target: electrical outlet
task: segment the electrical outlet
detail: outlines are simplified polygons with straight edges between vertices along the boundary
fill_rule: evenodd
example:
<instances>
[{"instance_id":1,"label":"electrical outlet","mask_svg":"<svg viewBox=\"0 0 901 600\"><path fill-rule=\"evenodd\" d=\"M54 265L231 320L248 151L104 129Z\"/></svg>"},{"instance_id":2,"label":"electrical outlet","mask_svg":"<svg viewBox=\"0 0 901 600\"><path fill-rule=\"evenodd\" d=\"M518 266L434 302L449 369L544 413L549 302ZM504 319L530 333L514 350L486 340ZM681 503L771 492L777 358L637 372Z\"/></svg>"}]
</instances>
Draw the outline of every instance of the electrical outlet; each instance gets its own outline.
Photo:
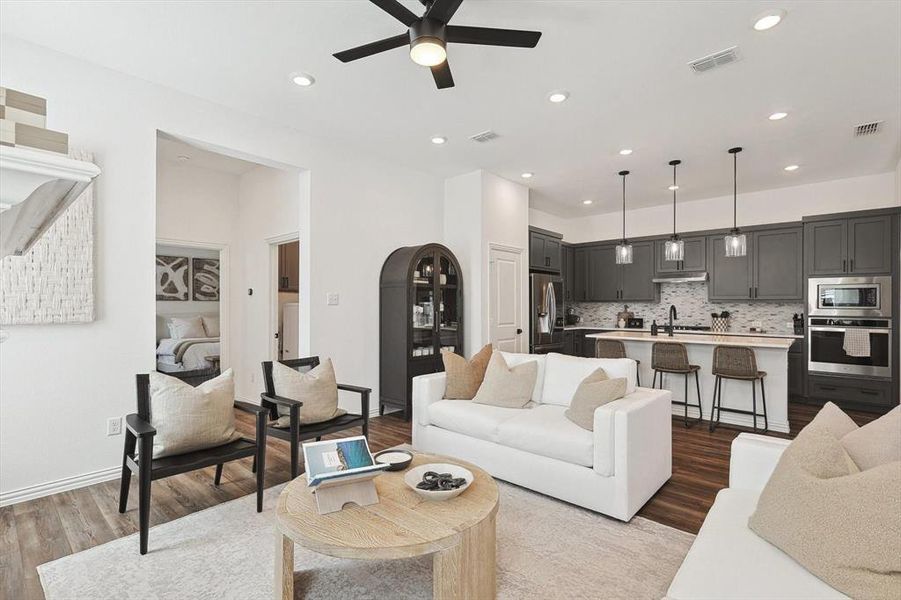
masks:
<instances>
[{"instance_id":1,"label":"electrical outlet","mask_svg":"<svg viewBox=\"0 0 901 600\"><path fill-rule=\"evenodd\" d=\"M337 293L327 293L327 305L333 306L339 304L339 294Z\"/></svg>"},{"instance_id":2,"label":"electrical outlet","mask_svg":"<svg viewBox=\"0 0 901 600\"><path fill-rule=\"evenodd\" d=\"M107 435L110 436L120 435L122 431L122 417L112 417L107 420Z\"/></svg>"}]
</instances>

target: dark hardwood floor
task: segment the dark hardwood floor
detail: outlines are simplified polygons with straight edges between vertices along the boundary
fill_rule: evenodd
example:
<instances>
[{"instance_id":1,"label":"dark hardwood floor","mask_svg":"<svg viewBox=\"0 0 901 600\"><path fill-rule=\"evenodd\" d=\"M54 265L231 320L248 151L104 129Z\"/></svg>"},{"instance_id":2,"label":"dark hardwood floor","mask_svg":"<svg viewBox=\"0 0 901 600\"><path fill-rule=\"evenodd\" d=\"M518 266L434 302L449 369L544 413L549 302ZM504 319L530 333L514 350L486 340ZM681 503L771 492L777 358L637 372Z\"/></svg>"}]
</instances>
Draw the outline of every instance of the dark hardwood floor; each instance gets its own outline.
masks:
<instances>
[{"instance_id":1,"label":"dark hardwood floor","mask_svg":"<svg viewBox=\"0 0 901 600\"><path fill-rule=\"evenodd\" d=\"M118 514L118 481L112 481L0 508L0 600L41 599L43 595L36 569L37 565L137 532L137 478L132 478L129 509L125 514ZM638 515L694 534L698 530L718 491L727 485L730 444L741 431L723 426L710 434L705 425L686 429L680 419L673 419L673 476L643 508ZM225 464L220 487L213 486L214 467L153 482L151 525L157 525L253 492L255 488L250 459ZM373 451L410 441L411 425L393 414L371 420L369 440ZM267 452L267 487L288 481L291 469L287 442L270 440ZM792 403L789 412L794 434L811 420L818 407ZM861 425L878 415L860 412L848 412ZM251 435L252 423L242 414L238 414L240 428ZM354 434L350 431L335 437ZM136 540L134 551L139 552Z\"/></svg>"}]
</instances>

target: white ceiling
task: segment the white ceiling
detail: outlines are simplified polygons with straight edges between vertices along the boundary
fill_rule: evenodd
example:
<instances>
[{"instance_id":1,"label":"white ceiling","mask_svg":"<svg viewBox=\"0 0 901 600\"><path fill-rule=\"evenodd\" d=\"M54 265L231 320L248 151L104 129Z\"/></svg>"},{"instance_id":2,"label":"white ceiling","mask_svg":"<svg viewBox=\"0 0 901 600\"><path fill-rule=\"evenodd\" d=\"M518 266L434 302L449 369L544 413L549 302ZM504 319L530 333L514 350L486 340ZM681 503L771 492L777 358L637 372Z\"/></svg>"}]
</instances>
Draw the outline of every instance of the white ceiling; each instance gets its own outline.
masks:
<instances>
[{"instance_id":1,"label":"white ceiling","mask_svg":"<svg viewBox=\"0 0 901 600\"><path fill-rule=\"evenodd\" d=\"M239 176L262 165L199 148L160 133L157 139L157 158L159 162L207 169Z\"/></svg>"},{"instance_id":2,"label":"white ceiling","mask_svg":"<svg viewBox=\"0 0 901 600\"><path fill-rule=\"evenodd\" d=\"M750 191L893 170L901 153L901 2L807 2L803 1L647 2L465 0L453 22L459 24L542 30L536 50L452 45L448 54L457 87L437 91L428 70L413 64L403 48L346 65L333 58L331 53L402 32L403 26L368 2L15 2L0 2L0 31L206 99L444 177L482 168L517 181L522 171L531 171L532 205L565 216L616 210L621 202L618 170L630 168L630 207L670 203L668 160L680 157L680 201L731 194L731 161L725 149L740 144L739 190ZM742 61L699 76L688 70L687 61L738 44ZM783 24L761 34L751 28L756 15L773 6L788 10ZM882 134L854 140L852 127L871 120L885 121ZM287 76L298 69L315 75L317 85L299 89ZM571 91L571 99L559 106L547 102L547 93L562 88ZM466 138L489 128L501 137L481 146ZM791 113L786 120L771 123L766 116L779 109ZM450 139L444 146L433 146L428 139L437 133ZM423 11L418 2L402 0L414 13ZM800 163L800 170L786 174L783 165ZM617 155L623 146L635 150L630 158Z\"/></svg>"}]
</instances>

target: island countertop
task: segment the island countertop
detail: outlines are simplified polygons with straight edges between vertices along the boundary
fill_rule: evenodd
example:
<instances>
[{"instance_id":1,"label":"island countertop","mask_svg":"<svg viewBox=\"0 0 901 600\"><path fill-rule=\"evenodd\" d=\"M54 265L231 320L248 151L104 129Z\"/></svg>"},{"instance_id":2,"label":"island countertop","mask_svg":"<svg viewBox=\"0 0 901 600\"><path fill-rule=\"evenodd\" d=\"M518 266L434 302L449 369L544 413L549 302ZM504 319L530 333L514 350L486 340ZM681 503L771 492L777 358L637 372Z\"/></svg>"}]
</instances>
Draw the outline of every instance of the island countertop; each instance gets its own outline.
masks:
<instances>
[{"instance_id":1,"label":"island countertop","mask_svg":"<svg viewBox=\"0 0 901 600\"><path fill-rule=\"evenodd\" d=\"M741 337L751 337L804 339L805 335L787 331L769 330L762 333L746 331L730 331L718 335L723 335ZM617 331L650 333L650 328L646 327L642 328L623 328L608 326L587 326L579 325L577 326L565 326L564 330L568 331L585 330L596 332L610 332ZM715 335L709 330L677 330L677 334L694 335Z\"/></svg>"},{"instance_id":2,"label":"island countertop","mask_svg":"<svg viewBox=\"0 0 901 600\"><path fill-rule=\"evenodd\" d=\"M763 337L749 336L744 335L740 336L707 333L675 334L671 337L662 332L655 337L648 332L619 330L586 335L585 338L600 339L616 339L626 341L653 342L676 342L688 345L705 345L742 346L755 348L788 350L795 340L790 338Z\"/></svg>"}]
</instances>

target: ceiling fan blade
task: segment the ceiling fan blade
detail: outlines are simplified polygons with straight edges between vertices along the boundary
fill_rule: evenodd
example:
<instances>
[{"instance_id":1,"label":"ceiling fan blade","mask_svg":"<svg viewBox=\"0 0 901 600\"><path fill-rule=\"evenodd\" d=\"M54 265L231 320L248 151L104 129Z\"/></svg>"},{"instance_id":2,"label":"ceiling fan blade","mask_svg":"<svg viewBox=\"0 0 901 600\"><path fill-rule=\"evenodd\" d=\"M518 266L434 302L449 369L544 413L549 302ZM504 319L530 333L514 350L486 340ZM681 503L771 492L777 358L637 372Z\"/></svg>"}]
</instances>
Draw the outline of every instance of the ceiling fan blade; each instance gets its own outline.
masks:
<instances>
[{"instance_id":1,"label":"ceiling fan blade","mask_svg":"<svg viewBox=\"0 0 901 600\"><path fill-rule=\"evenodd\" d=\"M400 34L399 35L366 44L361 46L336 53L333 56L345 63L389 50L409 44L410 39L408 33Z\"/></svg>"},{"instance_id":2,"label":"ceiling fan blade","mask_svg":"<svg viewBox=\"0 0 901 600\"><path fill-rule=\"evenodd\" d=\"M532 48L536 46L541 36L541 32L477 27L447 25L446 30L447 42L514 47Z\"/></svg>"},{"instance_id":3,"label":"ceiling fan blade","mask_svg":"<svg viewBox=\"0 0 901 600\"><path fill-rule=\"evenodd\" d=\"M369 0L374 4L408 27L409 27L420 18L396 0Z\"/></svg>"},{"instance_id":4,"label":"ceiling fan blade","mask_svg":"<svg viewBox=\"0 0 901 600\"><path fill-rule=\"evenodd\" d=\"M463 0L434 0L434 2L426 12L423 18L431 18L447 24L459 7Z\"/></svg>"},{"instance_id":5,"label":"ceiling fan blade","mask_svg":"<svg viewBox=\"0 0 901 600\"><path fill-rule=\"evenodd\" d=\"M430 67L431 71L438 89L442 89L454 87L454 82L447 59L444 62L437 66Z\"/></svg>"}]
</instances>

